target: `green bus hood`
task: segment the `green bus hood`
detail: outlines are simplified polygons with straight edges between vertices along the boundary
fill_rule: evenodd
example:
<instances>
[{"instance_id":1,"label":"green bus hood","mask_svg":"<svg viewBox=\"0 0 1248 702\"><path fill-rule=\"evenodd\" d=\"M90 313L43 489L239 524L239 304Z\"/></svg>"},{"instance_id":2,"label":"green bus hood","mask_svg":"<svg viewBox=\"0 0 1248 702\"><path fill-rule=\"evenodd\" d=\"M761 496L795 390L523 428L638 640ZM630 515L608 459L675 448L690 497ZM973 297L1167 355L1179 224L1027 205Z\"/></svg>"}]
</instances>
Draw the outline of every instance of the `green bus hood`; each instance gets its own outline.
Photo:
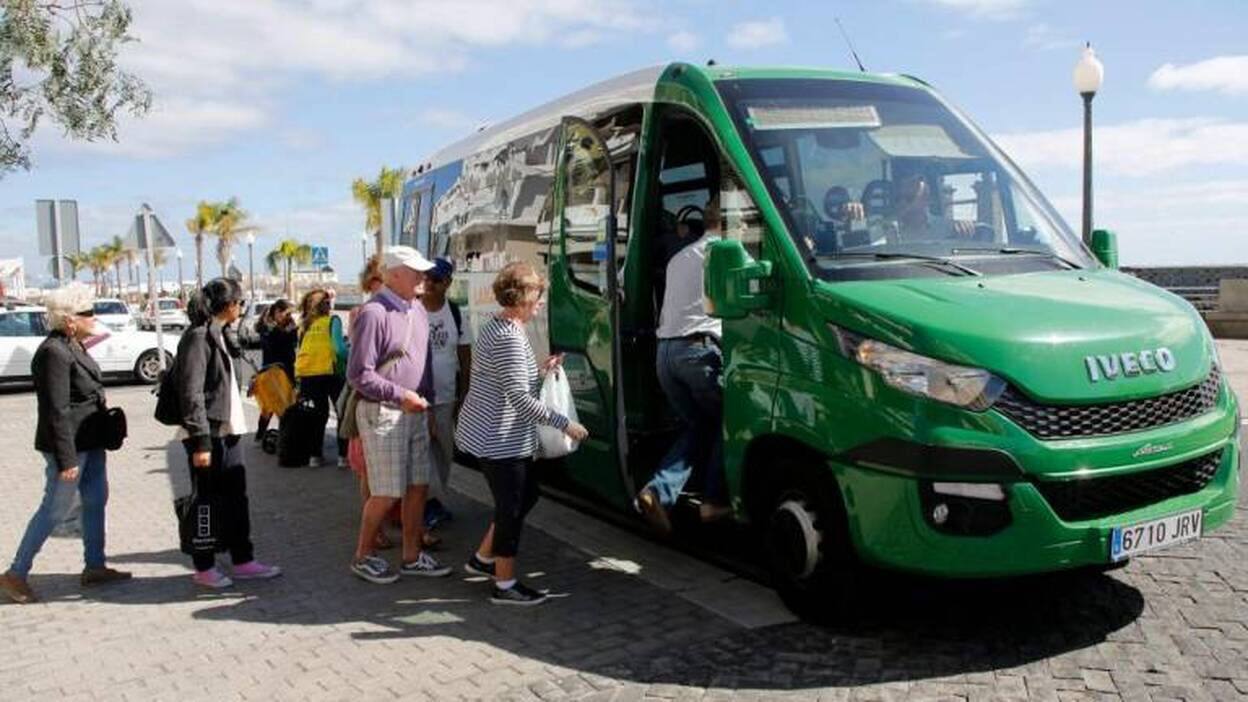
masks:
<instances>
[{"instance_id":1,"label":"green bus hood","mask_svg":"<svg viewBox=\"0 0 1248 702\"><path fill-rule=\"evenodd\" d=\"M1181 298L1128 275L1105 270L1084 270L981 277L935 278L816 284L828 320L851 330L924 355L959 364L987 368L1036 399L1064 403L1089 403L1146 397L1195 385L1208 374L1215 349L1198 313ZM1091 380L1087 357L1109 356L1168 348L1175 360L1173 370L1152 372Z\"/></svg>"}]
</instances>

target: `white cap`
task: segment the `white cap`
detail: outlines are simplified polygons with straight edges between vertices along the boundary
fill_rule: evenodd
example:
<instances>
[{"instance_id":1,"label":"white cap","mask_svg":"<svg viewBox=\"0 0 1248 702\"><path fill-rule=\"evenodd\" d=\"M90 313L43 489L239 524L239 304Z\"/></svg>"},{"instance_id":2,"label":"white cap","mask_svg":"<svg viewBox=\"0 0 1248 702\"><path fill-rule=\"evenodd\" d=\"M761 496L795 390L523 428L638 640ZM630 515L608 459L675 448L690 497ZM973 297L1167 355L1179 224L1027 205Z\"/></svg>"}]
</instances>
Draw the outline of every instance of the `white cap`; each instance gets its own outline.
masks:
<instances>
[{"instance_id":1,"label":"white cap","mask_svg":"<svg viewBox=\"0 0 1248 702\"><path fill-rule=\"evenodd\" d=\"M398 267L404 266L420 272L426 272L434 268L434 264L428 260L416 249L406 246L393 246L385 248L383 259L383 267L387 270Z\"/></svg>"}]
</instances>

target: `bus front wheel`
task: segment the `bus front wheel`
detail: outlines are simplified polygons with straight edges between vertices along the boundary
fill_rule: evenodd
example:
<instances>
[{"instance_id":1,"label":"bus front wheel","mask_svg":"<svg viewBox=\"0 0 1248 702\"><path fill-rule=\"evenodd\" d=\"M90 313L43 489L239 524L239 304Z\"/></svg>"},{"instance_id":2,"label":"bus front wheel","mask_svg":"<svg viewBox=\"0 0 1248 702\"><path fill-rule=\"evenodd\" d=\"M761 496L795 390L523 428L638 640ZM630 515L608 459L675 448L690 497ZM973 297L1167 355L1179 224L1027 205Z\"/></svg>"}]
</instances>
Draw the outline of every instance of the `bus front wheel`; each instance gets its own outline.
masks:
<instances>
[{"instance_id":1,"label":"bus front wheel","mask_svg":"<svg viewBox=\"0 0 1248 702\"><path fill-rule=\"evenodd\" d=\"M775 587L787 606L803 619L826 624L846 623L857 610L855 602L862 571L850 544L842 499L834 478L817 470L795 466L787 466L778 473L784 478L772 495L770 511L765 523L768 563Z\"/></svg>"}]
</instances>

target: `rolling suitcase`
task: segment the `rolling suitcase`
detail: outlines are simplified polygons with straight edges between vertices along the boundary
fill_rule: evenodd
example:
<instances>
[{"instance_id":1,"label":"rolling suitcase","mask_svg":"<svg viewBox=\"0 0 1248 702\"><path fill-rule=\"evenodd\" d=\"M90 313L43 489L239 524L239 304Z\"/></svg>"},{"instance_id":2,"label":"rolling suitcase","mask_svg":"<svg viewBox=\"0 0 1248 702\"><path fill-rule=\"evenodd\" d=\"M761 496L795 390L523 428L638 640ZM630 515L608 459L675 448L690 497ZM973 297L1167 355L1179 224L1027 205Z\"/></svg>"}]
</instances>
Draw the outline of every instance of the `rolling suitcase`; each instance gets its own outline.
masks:
<instances>
[{"instance_id":1,"label":"rolling suitcase","mask_svg":"<svg viewBox=\"0 0 1248 702\"><path fill-rule=\"evenodd\" d=\"M299 398L287 408L281 419L277 444L278 464L283 467L302 467L308 465L311 454L312 443L309 439L313 422L314 409L310 400Z\"/></svg>"}]
</instances>

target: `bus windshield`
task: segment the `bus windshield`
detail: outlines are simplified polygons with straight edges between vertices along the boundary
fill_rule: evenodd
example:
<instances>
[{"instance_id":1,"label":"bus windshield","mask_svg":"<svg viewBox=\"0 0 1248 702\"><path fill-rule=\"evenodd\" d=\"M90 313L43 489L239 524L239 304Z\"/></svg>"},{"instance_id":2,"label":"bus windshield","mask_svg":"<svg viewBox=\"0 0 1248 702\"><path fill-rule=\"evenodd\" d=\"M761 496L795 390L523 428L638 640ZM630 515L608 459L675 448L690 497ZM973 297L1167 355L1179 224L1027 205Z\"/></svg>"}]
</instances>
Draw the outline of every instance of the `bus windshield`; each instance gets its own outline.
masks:
<instances>
[{"instance_id":1,"label":"bus windshield","mask_svg":"<svg viewBox=\"0 0 1248 702\"><path fill-rule=\"evenodd\" d=\"M933 95L917 88L857 81L806 79L749 79L717 83L737 127L799 247L821 279L840 280L917 275L994 273L1091 267L1095 261L1055 211L1015 167L982 134ZM932 267L933 258L946 265Z\"/></svg>"}]
</instances>

